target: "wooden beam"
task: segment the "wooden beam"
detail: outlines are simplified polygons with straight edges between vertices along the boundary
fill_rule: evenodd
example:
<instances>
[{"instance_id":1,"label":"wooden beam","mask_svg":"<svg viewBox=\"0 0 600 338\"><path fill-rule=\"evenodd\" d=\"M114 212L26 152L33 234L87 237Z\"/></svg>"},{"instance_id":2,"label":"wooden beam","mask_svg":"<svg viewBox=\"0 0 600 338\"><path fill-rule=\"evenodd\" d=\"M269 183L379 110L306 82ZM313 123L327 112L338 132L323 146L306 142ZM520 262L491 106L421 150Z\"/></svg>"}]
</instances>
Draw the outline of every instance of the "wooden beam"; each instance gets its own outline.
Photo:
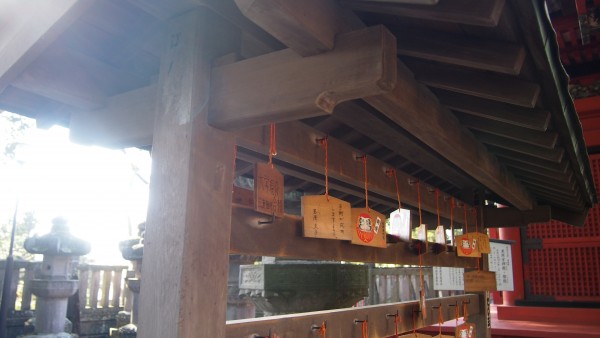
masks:
<instances>
[{"instance_id":1,"label":"wooden beam","mask_svg":"<svg viewBox=\"0 0 600 338\"><path fill-rule=\"evenodd\" d=\"M231 52L236 44L237 32L208 10L199 10L186 13L171 20L168 24L167 38L161 63L158 85L158 108L153 137L152 172L144 254L147 263L144 267L144 281L141 286L138 334L147 338L170 337L225 337L229 249L234 149L234 139L232 135L208 126L206 122L210 84L211 63L213 58Z\"/></svg>"},{"instance_id":2,"label":"wooden beam","mask_svg":"<svg viewBox=\"0 0 600 338\"><path fill-rule=\"evenodd\" d=\"M506 149L488 145L488 149L497 156L503 159L508 159L529 165L552 171L559 173L567 173L567 169L569 168L569 161L563 161L559 163L544 160L521 153Z\"/></svg>"},{"instance_id":3,"label":"wooden beam","mask_svg":"<svg viewBox=\"0 0 600 338\"><path fill-rule=\"evenodd\" d=\"M401 243L389 244L386 249L354 245L349 242L314 238L306 238L301 236L302 218L298 216L286 215L282 218L276 218L269 224L261 223L270 221L270 217L266 216L248 208L234 205L233 210L230 249L230 254L243 254L261 256L271 256L303 259L385 263L396 264L419 265L419 256L411 253L408 243ZM438 254L430 252L423 254L422 264L426 266L476 267L476 261L463 257L458 257L455 252L449 252Z\"/></svg>"},{"instance_id":4,"label":"wooden beam","mask_svg":"<svg viewBox=\"0 0 600 338\"><path fill-rule=\"evenodd\" d=\"M416 31L408 31L403 29L393 33L397 36L398 54L407 56L465 67L514 75L518 75L523 65L526 53L524 48L517 44L474 38L466 38L462 36L448 35L438 33L427 35L421 34Z\"/></svg>"},{"instance_id":5,"label":"wooden beam","mask_svg":"<svg viewBox=\"0 0 600 338\"><path fill-rule=\"evenodd\" d=\"M449 182L460 189L466 189L478 187L479 184L467 176L459 169L447 163L439 156L430 152L428 147L415 138L410 135L373 108L364 103L358 102L346 102L338 105L334 111L333 116L347 125L390 149L395 153L403 157L410 159L411 162L425 168L433 174Z\"/></svg>"},{"instance_id":6,"label":"wooden beam","mask_svg":"<svg viewBox=\"0 0 600 338\"><path fill-rule=\"evenodd\" d=\"M527 172L535 174L544 177L555 180L564 181L571 181L573 175L572 171L567 172L569 173L555 171L546 169L538 166L533 166L526 163L517 161L507 158L502 158L501 162L509 168Z\"/></svg>"},{"instance_id":7,"label":"wooden beam","mask_svg":"<svg viewBox=\"0 0 600 338\"><path fill-rule=\"evenodd\" d=\"M322 177L322 184L324 184L324 151L317 144L316 139L324 137L328 135L300 122L289 122L276 125L277 143L277 155L274 159L275 163L286 163L309 172L314 177ZM363 153L330 136L328 140L329 158L329 171L330 183L334 180L359 189L364 188L364 169L361 161L355 159ZM397 198L394 180L385 171L393 166L372 157L368 157L369 194L384 196L393 201ZM238 148L244 148L260 154L268 154L269 144L269 127L259 127L236 132ZM414 206L418 206L416 179L401 171L397 171L398 180L402 203ZM424 183L421 187L421 206L423 210L435 214L437 211L436 207L435 194L427 194ZM440 197L440 214L446 218L450 217L451 200ZM454 213L454 222L463 223L463 216L459 213Z\"/></svg>"},{"instance_id":8,"label":"wooden beam","mask_svg":"<svg viewBox=\"0 0 600 338\"><path fill-rule=\"evenodd\" d=\"M95 80L89 75L87 71L76 62L65 50L53 49L48 51L34 62L10 84L14 87L67 104L75 108L90 110L101 108L106 104L107 99L105 94L98 86Z\"/></svg>"},{"instance_id":9,"label":"wooden beam","mask_svg":"<svg viewBox=\"0 0 600 338\"><path fill-rule=\"evenodd\" d=\"M335 50L310 57L301 57L291 50L285 50L227 65L213 68L209 121L212 126L228 130L311 117L331 113L337 103L362 97L384 93L392 89L395 84L396 51L395 38L382 26L376 26L338 36Z\"/></svg>"},{"instance_id":10,"label":"wooden beam","mask_svg":"<svg viewBox=\"0 0 600 338\"><path fill-rule=\"evenodd\" d=\"M586 223L587 217L589 210L590 209L586 208L581 211L572 211L557 207L552 207L552 218L559 221L564 222L571 225L579 227L583 227Z\"/></svg>"},{"instance_id":11,"label":"wooden beam","mask_svg":"<svg viewBox=\"0 0 600 338\"><path fill-rule=\"evenodd\" d=\"M483 225L488 228L503 227L520 227L529 225L531 223L536 223L549 222L551 219L551 208L548 206L537 206L533 208L534 209L521 211L513 208L505 208L485 207L483 210Z\"/></svg>"},{"instance_id":12,"label":"wooden beam","mask_svg":"<svg viewBox=\"0 0 600 338\"><path fill-rule=\"evenodd\" d=\"M464 128L450 111L440 105L434 95L415 80L411 72L399 62L398 66L397 87L388 94L365 98L365 101L377 109L383 114L426 144L432 149L504 199L519 209L530 209L533 202L527 191L521 186L519 182L502 167L496 158L492 155Z\"/></svg>"},{"instance_id":13,"label":"wooden beam","mask_svg":"<svg viewBox=\"0 0 600 338\"><path fill-rule=\"evenodd\" d=\"M92 1L64 0L51 1L31 1L7 0L2 3L2 11L0 19L3 23L0 41L0 93L34 61L40 56L45 49L49 46L94 2Z\"/></svg>"},{"instance_id":14,"label":"wooden beam","mask_svg":"<svg viewBox=\"0 0 600 338\"><path fill-rule=\"evenodd\" d=\"M541 89L537 83L530 82L516 78L503 75L499 75L473 70L457 68L452 68L445 66L411 60L407 64L414 73L416 78L421 82L431 87L474 96L481 98L517 105L522 107L531 108L535 107Z\"/></svg>"},{"instance_id":15,"label":"wooden beam","mask_svg":"<svg viewBox=\"0 0 600 338\"><path fill-rule=\"evenodd\" d=\"M413 330L413 311L420 309L418 301L407 301L409 302L394 303L352 308L294 314L281 316L236 320L227 322L227 338L262 336L268 335L270 331L272 337L311 337L317 335L313 330L313 326L319 326L325 321L327 325L327 332L334 332L330 336L341 337L356 337L361 336L361 323L354 323L356 319L362 320L368 318L368 326L369 336L376 337L385 337L394 336L396 325L393 318L388 315L399 314L397 328L401 332ZM427 299L426 304L428 315L424 321L422 316L418 316L414 323L418 329L429 325L437 325L437 306L441 306L445 317L454 316L456 304L466 304L468 315L477 315L480 311L479 300L476 295L468 294L466 295ZM462 306L460 306L459 316L464 316Z\"/></svg>"},{"instance_id":16,"label":"wooden beam","mask_svg":"<svg viewBox=\"0 0 600 338\"><path fill-rule=\"evenodd\" d=\"M549 112L537 109L532 109L524 108L514 105L501 103L462 94L449 92L444 90L434 90L434 92L442 104L450 109L487 119L525 128L533 130L543 131L547 130L550 122L551 116Z\"/></svg>"},{"instance_id":17,"label":"wooden beam","mask_svg":"<svg viewBox=\"0 0 600 338\"><path fill-rule=\"evenodd\" d=\"M556 182L574 182L572 171L567 174L559 174L551 171L540 173L538 169L542 168L526 167L526 169L520 169L519 165L515 166L506 163L504 164L511 168L511 171L517 175L527 177L534 177L540 180L548 180L549 183Z\"/></svg>"},{"instance_id":18,"label":"wooden beam","mask_svg":"<svg viewBox=\"0 0 600 338\"><path fill-rule=\"evenodd\" d=\"M561 163L564 155L564 148L558 147L551 149L535 146L530 144L514 140L491 134L474 131L475 134L478 140L485 144L494 146L500 148L511 150L515 152L524 154L529 156L556 163Z\"/></svg>"},{"instance_id":19,"label":"wooden beam","mask_svg":"<svg viewBox=\"0 0 600 338\"><path fill-rule=\"evenodd\" d=\"M505 0L440 0L438 4L433 6L394 4L360 0L342 0L340 5L354 10L377 13L411 18L415 18L421 20L429 20L471 25L493 27L497 25L505 4Z\"/></svg>"},{"instance_id":20,"label":"wooden beam","mask_svg":"<svg viewBox=\"0 0 600 338\"><path fill-rule=\"evenodd\" d=\"M274 0L234 0L244 16L248 18L266 31L271 32L280 41L302 56L308 56L318 54L334 48L336 33L345 32L352 30L346 22L341 8L332 0L308 0L304 1Z\"/></svg>"},{"instance_id":21,"label":"wooden beam","mask_svg":"<svg viewBox=\"0 0 600 338\"><path fill-rule=\"evenodd\" d=\"M143 147L151 145L156 108L157 85L152 85L114 96L110 98L106 107L98 110L92 110L76 111L71 114L70 125L70 139L75 142L85 144L92 144L118 148L133 147Z\"/></svg>"},{"instance_id":22,"label":"wooden beam","mask_svg":"<svg viewBox=\"0 0 600 338\"><path fill-rule=\"evenodd\" d=\"M462 124L470 129L525 143L535 146L547 149L554 149L558 139L558 133L549 131L543 132L529 129L475 116L466 114L460 114L464 116L459 117Z\"/></svg>"}]
</instances>

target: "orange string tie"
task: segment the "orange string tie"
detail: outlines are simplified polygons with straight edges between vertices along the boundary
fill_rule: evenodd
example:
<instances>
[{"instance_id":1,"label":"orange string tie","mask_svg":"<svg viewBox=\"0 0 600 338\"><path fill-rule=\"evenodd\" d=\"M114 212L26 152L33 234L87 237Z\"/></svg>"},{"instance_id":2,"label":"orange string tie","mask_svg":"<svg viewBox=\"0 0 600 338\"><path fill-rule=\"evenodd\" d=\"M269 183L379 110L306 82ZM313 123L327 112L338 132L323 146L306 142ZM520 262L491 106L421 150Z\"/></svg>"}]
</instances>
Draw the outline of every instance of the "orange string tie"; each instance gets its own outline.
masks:
<instances>
[{"instance_id":1,"label":"orange string tie","mask_svg":"<svg viewBox=\"0 0 600 338\"><path fill-rule=\"evenodd\" d=\"M397 314L394 316L395 332L395 337L398 338L399 334L399 328L400 318L399 314Z\"/></svg>"},{"instance_id":2,"label":"orange string tie","mask_svg":"<svg viewBox=\"0 0 600 338\"><path fill-rule=\"evenodd\" d=\"M468 304L467 302L463 302L463 315L464 319L463 317L465 323L467 322L468 318L468 308L467 304Z\"/></svg>"},{"instance_id":3,"label":"orange string tie","mask_svg":"<svg viewBox=\"0 0 600 338\"><path fill-rule=\"evenodd\" d=\"M480 232L479 231L479 223L477 213L477 208L474 207L472 212L475 218L476 229L476 233ZM479 272L480 268L480 257L477 257L477 269ZM479 239L478 242L479 244Z\"/></svg>"},{"instance_id":4,"label":"orange string tie","mask_svg":"<svg viewBox=\"0 0 600 338\"><path fill-rule=\"evenodd\" d=\"M450 220L451 236L452 241L451 243L454 247L455 242L454 235L454 229L453 218L454 214L455 202L454 197L452 197L451 200Z\"/></svg>"},{"instance_id":5,"label":"orange string tie","mask_svg":"<svg viewBox=\"0 0 600 338\"><path fill-rule=\"evenodd\" d=\"M269 159L269 163L273 168L272 158L277 155L276 144L276 127L274 123L270 123L270 138Z\"/></svg>"},{"instance_id":6,"label":"orange string tie","mask_svg":"<svg viewBox=\"0 0 600 338\"><path fill-rule=\"evenodd\" d=\"M463 205L464 214L464 218L465 226L463 231L463 235L464 234L468 233L468 217L466 204Z\"/></svg>"},{"instance_id":7,"label":"orange string tie","mask_svg":"<svg viewBox=\"0 0 600 338\"><path fill-rule=\"evenodd\" d=\"M420 185L420 181L418 181L416 182L417 188L418 208L419 214L419 226L423 223L422 220L421 202Z\"/></svg>"},{"instance_id":8,"label":"orange string tie","mask_svg":"<svg viewBox=\"0 0 600 338\"><path fill-rule=\"evenodd\" d=\"M362 338L368 338L369 334L368 333L368 320L366 320L362 322Z\"/></svg>"},{"instance_id":9,"label":"orange string tie","mask_svg":"<svg viewBox=\"0 0 600 338\"><path fill-rule=\"evenodd\" d=\"M460 315L460 310L458 305L456 302L455 307L455 326L458 326L458 323Z\"/></svg>"},{"instance_id":10,"label":"orange string tie","mask_svg":"<svg viewBox=\"0 0 600 338\"><path fill-rule=\"evenodd\" d=\"M442 306L441 303L438 309L438 316L439 332L440 337L442 334L442 325L444 321L442 313Z\"/></svg>"},{"instance_id":11,"label":"orange string tie","mask_svg":"<svg viewBox=\"0 0 600 338\"><path fill-rule=\"evenodd\" d=\"M441 225L440 211L439 204L439 189L436 188L435 192L436 194L436 204L437 218L438 226Z\"/></svg>"},{"instance_id":12,"label":"orange string tie","mask_svg":"<svg viewBox=\"0 0 600 338\"><path fill-rule=\"evenodd\" d=\"M415 336L415 337L417 336L416 329L416 313L419 311L414 311L414 309L412 313L413 329L413 333Z\"/></svg>"},{"instance_id":13,"label":"orange string tie","mask_svg":"<svg viewBox=\"0 0 600 338\"><path fill-rule=\"evenodd\" d=\"M329 201L328 176L328 138L327 136L319 140L324 150L325 154L325 194L327 201Z\"/></svg>"},{"instance_id":14,"label":"orange string tie","mask_svg":"<svg viewBox=\"0 0 600 338\"><path fill-rule=\"evenodd\" d=\"M368 200L368 180L367 161L367 156L366 154L362 156L362 158L364 169L364 173L365 193L365 202L367 211L370 212L370 210Z\"/></svg>"},{"instance_id":15,"label":"orange string tie","mask_svg":"<svg viewBox=\"0 0 600 338\"><path fill-rule=\"evenodd\" d=\"M398 208L399 210L402 208L401 201L399 186L397 175L397 171L396 169L392 169L393 174L395 182L396 191L398 204Z\"/></svg>"},{"instance_id":16,"label":"orange string tie","mask_svg":"<svg viewBox=\"0 0 600 338\"><path fill-rule=\"evenodd\" d=\"M236 176L236 168L237 150L237 146L238 145L234 144L233 151L233 161L232 172L233 180L235 180Z\"/></svg>"},{"instance_id":17,"label":"orange string tie","mask_svg":"<svg viewBox=\"0 0 600 338\"><path fill-rule=\"evenodd\" d=\"M326 336L326 329L327 331L326 325L327 327L326 321L323 321L321 327L320 327L318 332L321 336L321 337L325 338Z\"/></svg>"}]
</instances>

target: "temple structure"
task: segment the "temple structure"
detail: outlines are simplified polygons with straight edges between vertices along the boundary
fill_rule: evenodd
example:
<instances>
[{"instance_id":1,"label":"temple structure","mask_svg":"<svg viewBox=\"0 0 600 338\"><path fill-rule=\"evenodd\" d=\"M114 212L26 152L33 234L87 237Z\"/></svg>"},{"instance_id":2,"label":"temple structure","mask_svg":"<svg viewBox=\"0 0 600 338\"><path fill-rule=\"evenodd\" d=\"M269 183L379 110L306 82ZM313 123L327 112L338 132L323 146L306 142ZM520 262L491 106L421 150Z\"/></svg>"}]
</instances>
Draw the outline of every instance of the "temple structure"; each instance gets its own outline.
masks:
<instances>
[{"instance_id":1,"label":"temple structure","mask_svg":"<svg viewBox=\"0 0 600 338\"><path fill-rule=\"evenodd\" d=\"M457 313L476 325L477 337L492 337L489 291L421 301L226 322L229 254L320 260L487 269L484 260L458 256L452 242L440 247L382 237L378 246L355 245L346 240L303 237L303 219L295 196L328 195L386 217L400 205L411 210L412 224L427 224L432 231L440 223L467 231L501 228L500 238L515 240L515 230L532 223L559 222L582 228L597 197L582 128L568 89L568 77L563 68L557 39L544 1L500 0L260 0L174 0L32 1L4 0L0 6L0 108L37 119L38 126L67 125L74 142L112 147L138 147L151 150L153 163L143 254L144 263L137 320L139 337L313 337L326 329L330 337L387 336L436 324L439 313ZM257 164L268 162L283 175L283 187L267 182L273 201L251 191L262 185ZM382 231L381 217L363 222L363 210L356 223L349 224L349 231L361 233ZM281 198L286 208L272 207ZM240 186L240 177L252 185ZM523 288L523 276L515 284Z\"/></svg>"}]
</instances>

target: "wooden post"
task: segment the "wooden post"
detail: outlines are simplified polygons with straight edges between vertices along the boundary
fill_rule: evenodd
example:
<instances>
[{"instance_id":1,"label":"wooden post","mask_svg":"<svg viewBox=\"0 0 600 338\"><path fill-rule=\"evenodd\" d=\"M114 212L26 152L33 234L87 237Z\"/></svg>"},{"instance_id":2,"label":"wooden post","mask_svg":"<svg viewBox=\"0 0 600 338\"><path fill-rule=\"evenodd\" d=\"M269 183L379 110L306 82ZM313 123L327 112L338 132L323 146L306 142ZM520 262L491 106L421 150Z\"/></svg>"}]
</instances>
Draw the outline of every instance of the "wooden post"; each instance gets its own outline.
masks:
<instances>
[{"instance_id":1,"label":"wooden post","mask_svg":"<svg viewBox=\"0 0 600 338\"><path fill-rule=\"evenodd\" d=\"M225 54L227 46L235 42L237 32L233 32L222 24L220 17L203 9L184 14L171 20L168 26L167 41L161 62L159 78L158 99L152 150L153 163L144 252L144 266L140 300L139 335L144 338L173 337L225 337L229 241L231 224L232 174L234 150L234 139L232 135L208 126L206 122L210 84L211 62L214 57Z\"/></svg>"}]
</instances>

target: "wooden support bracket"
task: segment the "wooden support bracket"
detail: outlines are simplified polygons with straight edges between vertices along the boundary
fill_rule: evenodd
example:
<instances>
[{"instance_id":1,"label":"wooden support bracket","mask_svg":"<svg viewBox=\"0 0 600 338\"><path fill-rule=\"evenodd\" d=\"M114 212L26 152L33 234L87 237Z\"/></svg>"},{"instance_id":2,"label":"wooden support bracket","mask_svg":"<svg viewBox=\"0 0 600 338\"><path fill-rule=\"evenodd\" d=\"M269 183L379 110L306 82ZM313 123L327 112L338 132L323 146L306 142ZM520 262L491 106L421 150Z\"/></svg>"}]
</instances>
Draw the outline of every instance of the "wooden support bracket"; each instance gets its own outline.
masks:
<instances>
[{"instance_id":1,"label":"wooden support bracket","mask_svg":"<svg viewBox=\"0 0 600 338\"><path fill-rule=\"evenodd\" d=\"M323 115L333 112L334 107L340 102L385 93L394 88L396 81L396 45L394 36L382 26L375 26L337 36L334 50L310 57L301 57L290 49L279 51L231 64L215 67L212 72L211 95L209 114L209 124L218 128L229 130L267 124L271 122L282 122Z\"/></svg>"}]
</instances>

